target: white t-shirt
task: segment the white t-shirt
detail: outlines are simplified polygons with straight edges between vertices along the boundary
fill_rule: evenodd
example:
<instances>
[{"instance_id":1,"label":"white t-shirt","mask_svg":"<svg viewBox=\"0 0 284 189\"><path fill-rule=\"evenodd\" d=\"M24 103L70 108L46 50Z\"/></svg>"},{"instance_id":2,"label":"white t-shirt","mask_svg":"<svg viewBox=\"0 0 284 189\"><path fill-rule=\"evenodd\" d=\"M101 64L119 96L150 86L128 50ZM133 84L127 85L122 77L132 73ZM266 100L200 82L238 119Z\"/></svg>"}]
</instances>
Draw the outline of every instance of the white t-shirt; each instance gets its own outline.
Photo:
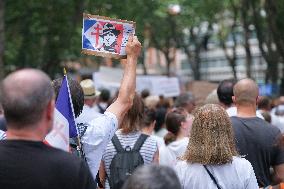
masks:
<instances>
[{"instance_id":1,"label":"white t-shirt","mask_svg":"<svg viewBox=\"0 0 284 189\"><path fill-rule=\"evenodd\" d=\"M157 142L158 148L159 149L163 146L165 145L164 139L155 135L151 135L152 138Z\"/></svg>"},{"instance_id":2,"label":"white t-shirt","mask_svg":"<svg viewBox=\"0 0 284 189\"><path fill-rule=\"evenodd\" d=\"M233 157L233 162L221 165L207 165L207 167L210 172L214 177L219 185L222 189L259 189L257 182L253 169L249 161L243 158L237 157ZM183 189L189 189L193 188L200 189L215 189L218 188L207 172L203 165L196 163L190 164L184 161L179 161L176 166L175 169L181 183Z\"/></svg>"},{"instance_id":3,"label":"white t-shirt","mask_svg":"<svg viewBox=\"0 0 284 189\"><path fill-rule=\"evenodd\" d=\"M102 115L103 114L98 113L94 107L90 107L86 105L84 105L83 108L82 112L78 118L76 118L76 123L84 123L89 122L94 119Z\"/></svg>"},{"instance_id":4,"label":"white t-shirt","mask_svg":"<svg viewBox=\"0 0 284 189\"><path fill-rule=\"evenodd\" d=\"M99 168L100 162L102 158L103 153L118 127L118 121L116 117L113 113L109 112L105 112L105 113L88 123L89 125L85 133L82 137L81 141L83 145L83 149L86 157L87 162L94 179L95 179Z\"/></svg>"},{"instance_id":5,"label":"white t-shirt","mask_svg":"<svg viewBox=\"0 0 284 189\"><path fill-rule=\"evenodd\" d=\"M168 132L169 131L165 128L161 128L160 130L154 133L154 135L158 136L159 137L164 138L164 137Z\"/></svg>"},{"instance_id":6,"label":"white t-shirt","mask_svg":"<svg viewBox=\"0 0 284 189\"><path fill-rule=\"evenodd\" d=\"M100 103L95 105L94 108L95 111L99 113L100 112L100 108L97 106L99 106L105 110L107 109L108 105L107 103L101 102Z\"/></svg>"},{"instance_id":7,"label":"white t-shirt","mask_svg":"<svg viewBox=\"0 0 284 189\"><path fill-rule=\"evenodd\" d=\"M284 132L284 117L282 116L278 116L274 114L271 114L271 124L275 126L280 129L280 130L283 135Z\"/></svg>"},{"instance_id":8,"label":"white t-shirt","mask_svg":"<svg viewBox=\"0 0 284 189\"><path fill-rule=\"evenodd\" d=\"M183 155L188 145L189 139L188 137L184 137L183 139L177 140L167 145L163 146L159 149L159 163L162 165L166 165L172 167L174 167L175 166L177 162L177 158Z\"/></svg>"}]
</instances>

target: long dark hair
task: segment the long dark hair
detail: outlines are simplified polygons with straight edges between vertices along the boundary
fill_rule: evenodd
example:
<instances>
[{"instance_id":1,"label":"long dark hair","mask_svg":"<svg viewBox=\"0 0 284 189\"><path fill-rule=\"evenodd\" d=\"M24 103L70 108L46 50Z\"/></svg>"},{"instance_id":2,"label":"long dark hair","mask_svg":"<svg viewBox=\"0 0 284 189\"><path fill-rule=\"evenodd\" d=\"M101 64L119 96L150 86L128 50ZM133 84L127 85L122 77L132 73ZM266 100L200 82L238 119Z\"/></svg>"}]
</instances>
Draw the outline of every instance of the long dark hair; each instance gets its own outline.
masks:
<instances>
[{"instance_id":1,"label":"long dark hair","mask_svg":"<svg viewBox=\"0 0 284 189\"><path fill-rule=\"evenodd\" d=\"M187 114L188 114L186 110L183 108L176 108L167 114L166 119L166 127L168 131L168 132L164 138L165 142L166 146L167 145L172 142L175 141L180 130L181 124L181 123L186 121Z\"/></svg>"},{"instance_id":2,"label":"long dark hair","mask_svg":"<svg viewBox=\"0 0 284 189\"><path fill-rule=\"evenodd\" d=\"M145 128L150 126L156 119L156 111L154 109L150 109L146 107L144 109L143 120L142 118L141 128Z\"/></svg>"},{"instance_id":3,"label":"long dark hair","mask_svg":"<svg viewBox=\"0 0 284 189\"><path fill-rule=\"evenodd\" d=\"M143 117L144 109L144 104L141 97L136 93L133 100L133 104L129 111L126 114L121 124L121 129L123 134L127 134L131 132L137 131L139 130L139 126Z\"/></svg>"},{"instance_id":4,"label":"long dark hair","mask_svg":"<svg viewBox=\"0 0 284 189\"><path fill-rule=\"evenodd\" d=\"M81 113L83 109L84 103L84 95L83 90L79 83L75 80L68 78L68 81L70 89L71 97L74 110L75 117L77 118ZM59 78L52 81L52 85L54 89L56 98L57 100L58 95L62 82L63 78Z\"/></svg>"}]
</instances>

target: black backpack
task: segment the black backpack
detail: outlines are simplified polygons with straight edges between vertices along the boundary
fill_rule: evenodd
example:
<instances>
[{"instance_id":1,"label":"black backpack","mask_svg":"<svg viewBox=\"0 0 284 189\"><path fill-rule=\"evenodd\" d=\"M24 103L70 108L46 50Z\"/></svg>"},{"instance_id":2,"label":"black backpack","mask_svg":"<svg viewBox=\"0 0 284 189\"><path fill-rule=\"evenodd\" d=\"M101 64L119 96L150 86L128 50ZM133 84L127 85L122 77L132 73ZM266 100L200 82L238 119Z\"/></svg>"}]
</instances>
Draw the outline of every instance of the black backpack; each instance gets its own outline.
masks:
<instances>
[{"instance_id":1,"label":"black backpack","mask_svg":"<svg viewBox=\"0 0 284 189\"><path fill-rule=\"evenodd\" d=\"M144 164L144 160L139 151L145 141L149 136L144 134L141 134L137 140L132 150L130 146L126 146L125 150L123 148L117 136L118 135L114 135L112 139L112 142L117 152L117 153L113 158L110 165L110 175L108 176L109 184L111 189L120 189L126 180L133 172L137 167Z\"/></svg>"}]
</instances>

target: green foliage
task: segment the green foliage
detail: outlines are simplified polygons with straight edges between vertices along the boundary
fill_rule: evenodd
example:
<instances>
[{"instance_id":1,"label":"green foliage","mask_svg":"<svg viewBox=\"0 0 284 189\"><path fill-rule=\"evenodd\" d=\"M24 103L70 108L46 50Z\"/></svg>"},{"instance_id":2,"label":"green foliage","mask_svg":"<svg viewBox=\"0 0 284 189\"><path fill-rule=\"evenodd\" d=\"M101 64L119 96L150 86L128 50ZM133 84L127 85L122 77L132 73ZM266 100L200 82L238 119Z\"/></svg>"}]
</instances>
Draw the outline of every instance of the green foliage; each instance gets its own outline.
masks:
<instances>
[{"instance_id":1,"label":"green foliage","mask_svg":"<svg viewBox=\"0 0 284 189\"><path fill-rule=\"evenodd\" d=\"M17 0L6 1L5 14L5 41L6 45L5 54L5 67L7 71L17 68L26 67L35 67L40 68L52 75L59 71L60 73L60 62L66 60L77 60L85 56L80 54L81 50L81 38L82 16L83 12L111 17L136 21L137 25L136 34L143 39L143 34L144 26L148 19L152 19L152 13L158 8L158 2L151 0L138 1L124 0L119 1L105 0L98 0L94 1L88 0L83 1L79 0L31 0L27 1Z\"/></svg>"},{"instance_id":2,"label":"green foliage","mask_svg":"<svg viewBox=\"0 0 284 189\"><path fill-rule=\"evenodd\" d=\"M221 23L225 17L233 17L234 12L231 5L240 10L240 0L153 0L142 0L138 1L128 0L122 0L118 1L110 0L31 0L27 1L19 0L6 1L5 10L5 53L4 58L6 71L23 67L35 67L40 68L47 72L52 76L57 72L61 72L60 67L60 62L68 60L80 60L85 56L81 54L81 38L82 16L82 12L135 21L136 23L136 33L143 44L146 30L150 30L150 46L153 46L167 53L171 47L181 47L182 45L197 45L201 41L191 39L193 38L185 31L189 31L195 27L199 28L202 23L207 22L208 24ZM275 1L278 6L276 24L281 34L284 30L284 0ZM169 5L178 4L181 8L181 13L174 15L169 14ZM223 41L229 34L231 30L226 25L222 25ZM238 22L242 22L238 14ZM198 34L197 38L203 37ZM268 22L263 19L262 22ZM251 2L256 0L248 0Z\"/></svg>"},{"instance_id":3,"label":"green foliage","mask_svg":"<svg viewBox=\"0 0 284 189\"><path fill-rule=\"evenodd\" d=\"M279 1L275 1L277 9L277 17L276 21L277 25L281 31L284 31L284 18L283 20L284 12L284 0L277 0Z\"/></svg>"},{"instance_id":4,"label":"green foliage","mask_svg":"<svg viewBox=\"0 0 284 189\"><path fill-rule=\"evenodd\" d=\"M51 73L60 67L58 66L59 62L69 56L73 56L78 57L80 53L79 41L74 41L73 36L77 38L81 35L77 32L79 26L75 22L76 11L74 7L76 1L52 0L40 0L42 1L32 0L28 2L18 0L20 1L7 1L5 9L5 40L6 44L5 59L5 65L14 65L17 67L35 67L43 69L48 72ZM72 46L73 42L75 42L77 46Z\"/></svg>"}]
</instances>

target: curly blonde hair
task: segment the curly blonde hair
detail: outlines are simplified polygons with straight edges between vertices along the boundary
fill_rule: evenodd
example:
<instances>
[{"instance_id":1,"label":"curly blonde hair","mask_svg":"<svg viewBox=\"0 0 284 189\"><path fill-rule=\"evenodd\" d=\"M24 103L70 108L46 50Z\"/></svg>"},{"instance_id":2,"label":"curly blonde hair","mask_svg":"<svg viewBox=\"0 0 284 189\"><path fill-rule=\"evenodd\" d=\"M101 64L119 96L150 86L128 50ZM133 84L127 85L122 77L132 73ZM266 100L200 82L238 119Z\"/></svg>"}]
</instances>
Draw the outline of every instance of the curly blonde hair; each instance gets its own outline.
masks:
<instances>
[{"instance_id":1,"label":"curly blonde hair","mask_svg":"<svg viewBox=\"0 0 284 189\"><path fill-rule=\"evenodd\" d=\"M186 151L182 159L186 161L191 163L210 164L223 164L231 162L233 157L238 155L235 146L235 142L233 136L233 132L231 122L229 117L225 110L219 105L215 104L208 104L201 107L196 111L194 116L195 118L192 125L191 133L189 143Z\"/></svg>"}]
</instances>

